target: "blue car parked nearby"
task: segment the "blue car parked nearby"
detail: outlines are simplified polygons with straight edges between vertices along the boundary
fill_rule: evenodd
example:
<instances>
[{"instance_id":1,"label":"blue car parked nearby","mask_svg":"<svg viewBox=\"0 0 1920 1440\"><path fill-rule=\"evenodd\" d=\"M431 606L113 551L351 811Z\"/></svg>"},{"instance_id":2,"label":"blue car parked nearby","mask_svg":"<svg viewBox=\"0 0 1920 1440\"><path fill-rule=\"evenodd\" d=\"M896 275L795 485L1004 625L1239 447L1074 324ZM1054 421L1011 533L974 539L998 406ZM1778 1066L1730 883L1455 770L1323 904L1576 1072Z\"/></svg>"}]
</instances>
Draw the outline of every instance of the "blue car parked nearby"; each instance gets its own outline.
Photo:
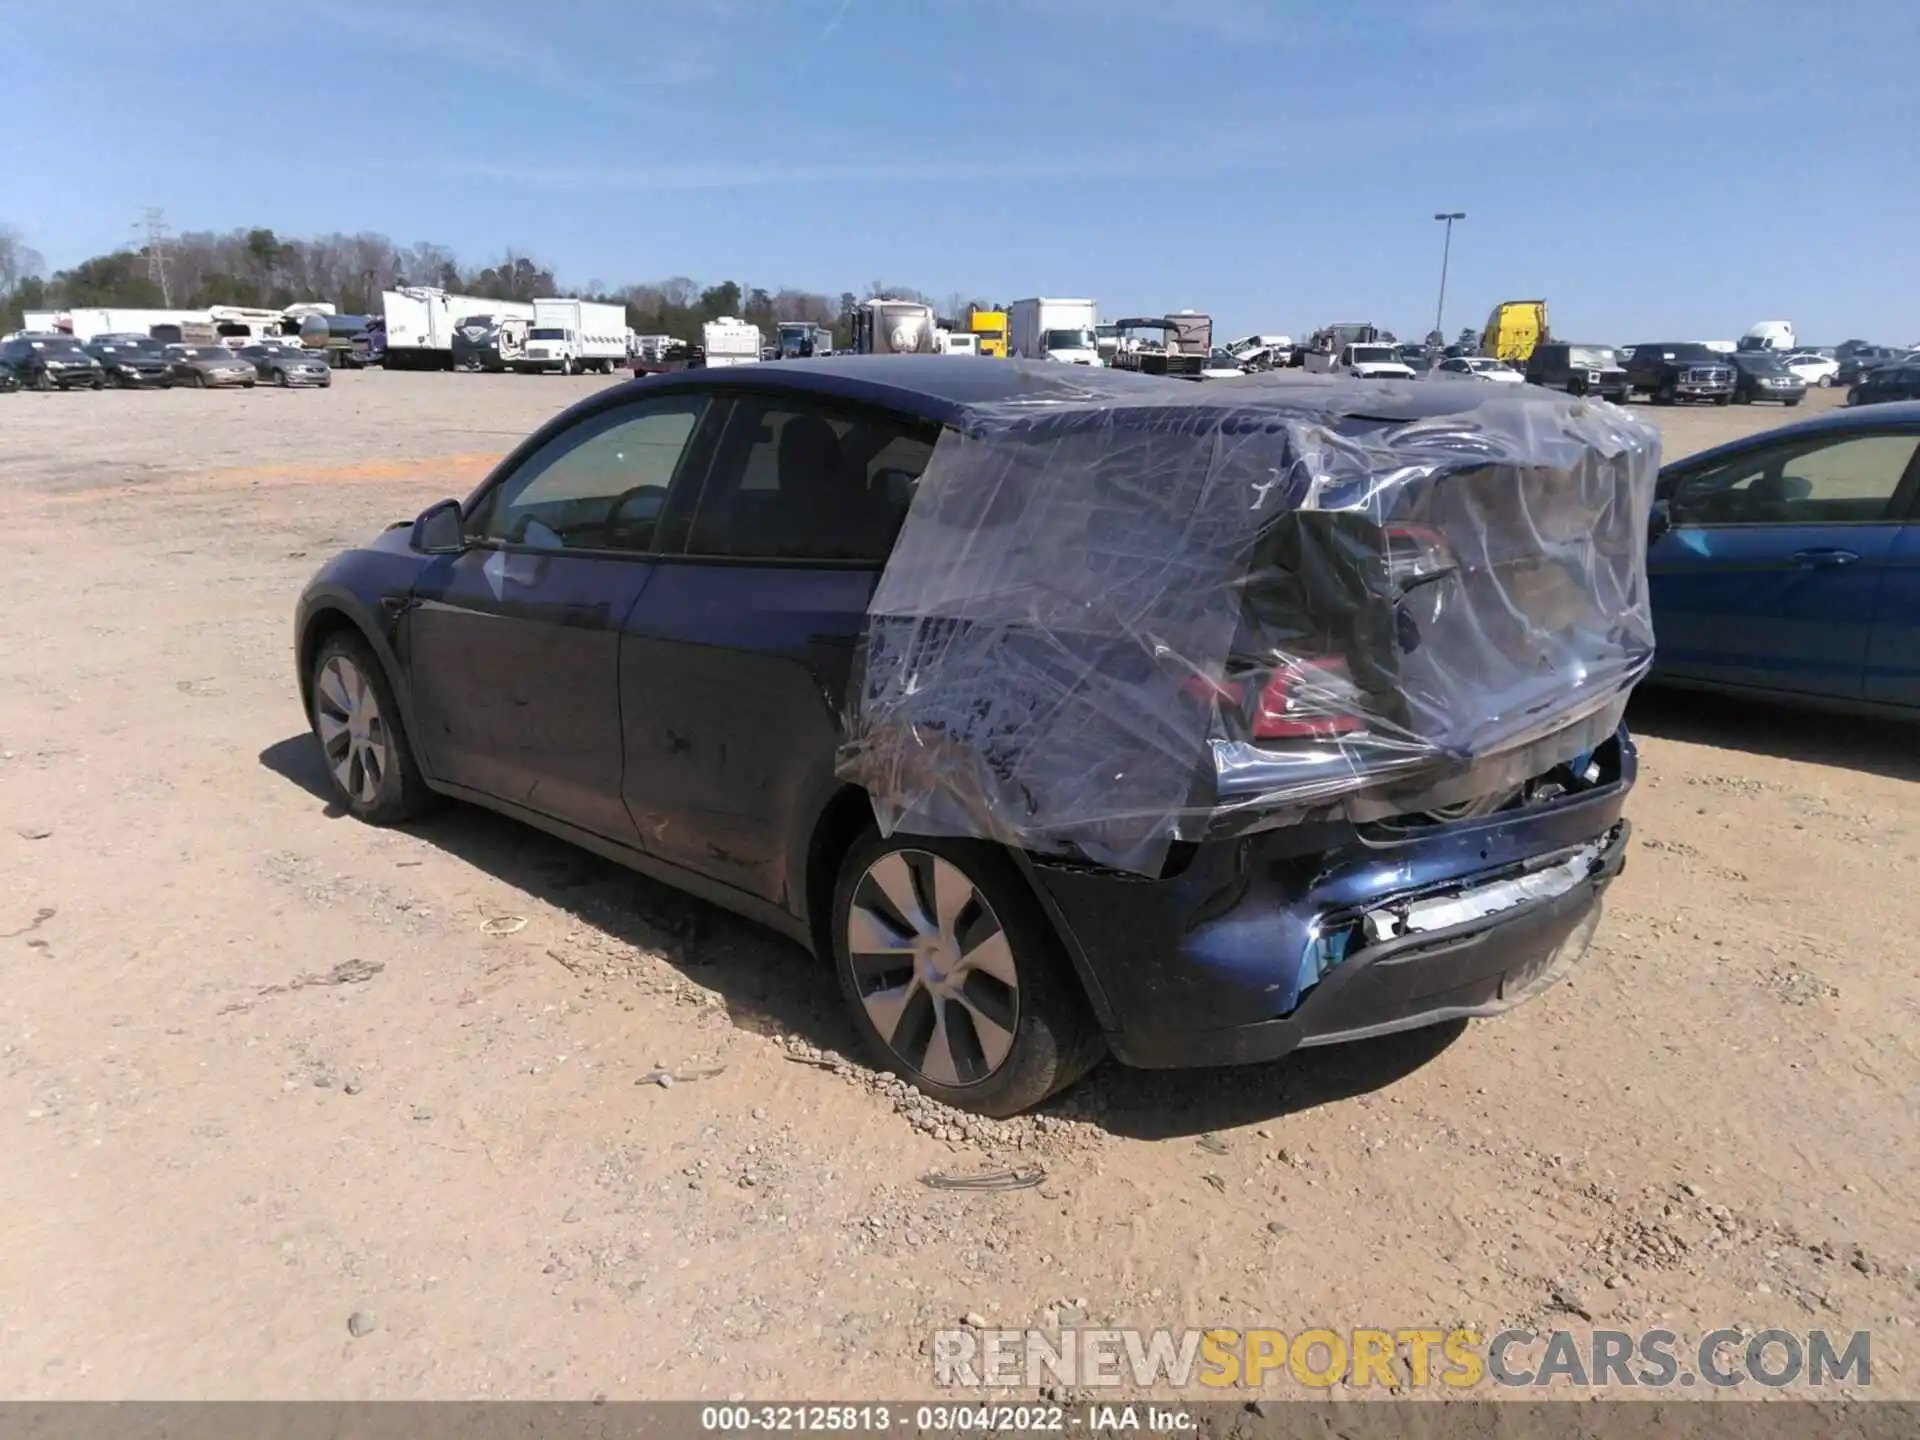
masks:
<instances>
[{"instance_id":1,"label":"blue car parked nearby","mask_svg":"<svg viewBox=\"0 0 1920 1440\"><path fill-rule=\"evenodd\" d=\"M1327 807L1304 822L1175 844L1151 875L987 840L879 833L870 795L843 780L837 760L875 588L937 442L984 406L1042 393L1067 367L924 357L854 357L687 371L608 388L551 421L515 449L465 502L446 501L327 563L302 594L295 623L300 690L340 803L367 822L395 823L442 794L490 807L774 928L833 962L853 1022L880 1061L944 1102L999 1115L1025 1108L1078 1077L1106 1051L1145 1066L1222 1065L1504 1009L1539 991L1584 951L1628 843L1622 806L1636 774L1634 748L1600 700L1577 726L1511 750L1502 782L1482 785L1463 756L1446 793L1411 785L1407 809L1356 822ZM1317 683L1251 672L1235 756L1273 761L1333 752L1366 729L1329 664ZM1411 650L1470 583L1438 534L1414 528L1362 578L1391 607L1400 585L1429 587L1376 637L1391 657ZM1125 374L1100 383L1154 397L1199 406L1193 387ZM1458 403L1446 396L1399 401L1374 386L1377 410ZM1621 509L1619 553L1637 556L1637 526ZM1225 786L1200 746L1196 784ZM1555 563L1528 553L1519 568L1533 575Z\"/></svg>"},{"instance_id":2,"label":"blue car parked nearby","mask_svg":"<svg viewBox=\"0 0 1920 1440\"><path fill-rule=\"evenodd\" d=\"M1863 712L1915 712L1920 700L1920 403L1906 402L1839 411L1729 444L1676 462L1662 470L1647 566L1658 646L1653 679L1682 686L1759 694Z\"/></svg>"}]
</instances>

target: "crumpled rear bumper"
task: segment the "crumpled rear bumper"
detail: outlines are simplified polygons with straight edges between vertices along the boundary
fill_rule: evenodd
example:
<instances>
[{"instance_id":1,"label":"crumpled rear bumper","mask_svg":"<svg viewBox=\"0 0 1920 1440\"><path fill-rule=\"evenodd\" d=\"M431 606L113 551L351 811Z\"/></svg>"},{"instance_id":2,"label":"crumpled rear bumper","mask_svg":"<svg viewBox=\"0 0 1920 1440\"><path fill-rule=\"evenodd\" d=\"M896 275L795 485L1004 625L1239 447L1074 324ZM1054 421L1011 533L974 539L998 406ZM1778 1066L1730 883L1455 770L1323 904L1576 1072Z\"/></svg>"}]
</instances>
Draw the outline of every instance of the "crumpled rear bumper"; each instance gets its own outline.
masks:
<instances>
[{"instance_id":1,"label":"crumpled rear bumper","mask_svg":"<svg viewBox=\"0 0 1920 1440\"><path fill-rule=\"evenodd\" d=\"M1287 1017L1218 1029L1190 1031L1150 1030L1108 1036L1118 1056L1128 1064L1154 1068L1234 1064L1276 1059L1299 1047L1358 1040L1452 1020L1496 1015L1547 989L1585 954L1600 918L1602 893L1623 868L1631 824L1622 818L1607 835L1591 872L1565 893L1437 930L1404 936L1366 947L1327 974Z\"/></svg>"}]
</instances>

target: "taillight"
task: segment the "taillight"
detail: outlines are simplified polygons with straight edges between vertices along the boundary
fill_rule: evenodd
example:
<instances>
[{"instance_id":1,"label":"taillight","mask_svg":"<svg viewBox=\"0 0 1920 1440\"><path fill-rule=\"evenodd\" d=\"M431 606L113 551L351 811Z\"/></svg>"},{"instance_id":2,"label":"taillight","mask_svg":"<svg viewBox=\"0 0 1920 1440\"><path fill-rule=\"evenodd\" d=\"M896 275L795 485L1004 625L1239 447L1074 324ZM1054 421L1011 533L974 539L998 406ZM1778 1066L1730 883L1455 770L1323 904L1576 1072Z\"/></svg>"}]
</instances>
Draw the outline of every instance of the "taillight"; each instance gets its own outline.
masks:
<instances>
[{"instance_id":1,"label":"taillight","mask_svg":"<svg viewBox=\"0 0 1920 1440\"><path fill-rule=\"evenodd\" d=\"M1345 660L1330 657L1290 662L1271 673L1256 700L1251 722L1252 735L1257 740L1321 738L1350 734L1365 728L1365 718L1358 712L1360 696Z\"/></svg>"}]
</instances>

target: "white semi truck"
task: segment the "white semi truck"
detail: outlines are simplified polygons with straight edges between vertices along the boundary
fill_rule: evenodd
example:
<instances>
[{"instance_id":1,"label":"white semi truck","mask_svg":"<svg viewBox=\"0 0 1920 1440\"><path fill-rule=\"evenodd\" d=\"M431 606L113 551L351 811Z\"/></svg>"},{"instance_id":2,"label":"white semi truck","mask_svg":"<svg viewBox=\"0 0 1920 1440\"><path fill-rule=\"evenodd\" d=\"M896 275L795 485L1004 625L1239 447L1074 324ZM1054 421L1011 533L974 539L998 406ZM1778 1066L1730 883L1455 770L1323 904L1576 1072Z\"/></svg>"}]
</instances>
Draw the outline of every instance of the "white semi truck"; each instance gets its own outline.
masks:
<instances>
[{"instance_id":1,"label":"white semi truck","mask_svg":"<svg viewBox=\"0 0 1920 1440\"><path fill-rule=\"evenodd\" d=\"M514 369L524 373L555 372L568 375L585 372L613 373L628 362L628 330L624 305L585 301L573 298L537 298L532 302L534 311L523 354L511 362Z\"/></svg>"},{"instance_id":2,"label":"white semi truck","mask_svg":"<svg viewBox=\"0 0 1920 1440\"><path fill-rule=\"evenodd\" d=\"M1103 364L1096 335L1096 304L1090 299L1033 298L1014 301L1008 308L1008 351L1013 357L1097 366Z\"/></svg>"}]
</instances>

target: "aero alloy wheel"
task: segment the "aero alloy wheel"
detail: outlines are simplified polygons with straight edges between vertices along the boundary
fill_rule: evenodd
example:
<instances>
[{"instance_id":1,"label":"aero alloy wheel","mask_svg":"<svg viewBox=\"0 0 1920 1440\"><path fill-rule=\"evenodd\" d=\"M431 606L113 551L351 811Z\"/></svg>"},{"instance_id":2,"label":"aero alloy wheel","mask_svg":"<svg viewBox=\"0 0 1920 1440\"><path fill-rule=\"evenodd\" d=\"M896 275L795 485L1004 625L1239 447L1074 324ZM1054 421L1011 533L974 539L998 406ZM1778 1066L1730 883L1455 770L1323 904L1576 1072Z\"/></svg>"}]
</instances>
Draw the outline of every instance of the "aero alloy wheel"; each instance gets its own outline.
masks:
<instances>
[{"instance_id":1,"label":"aero alloy wheel","mask_svg":"<svg viewBox=\"0 0 1920 1440\"><path fill-rule=\"evenodd\" d=\"M1005 850L986 842L906 836L884 839L871 831L856 842L841 864L830 921L836 971L857 1027L882 1064L947 1105L1001 1117L1029 1108L1086 1073L1104 1051L1104 1039L1050 921Z\"/></svg>"},{"instance_id":2,"label":"aero alloy wheel","mask_svg":"<svg viewBox=\"0 0 1920 1440\"><path fill-rule=\"evenodd\" d=\"M314 721L330 771L337 785L350 800L362 806L374 806L395 762L387 725L368 679L353 659L338 653L327 658L315 676Z\"/></svg>"},{"instance_id":3,"label":"aero alloy wheel","mask_svg":"<svg viewBox=\"0 0 1920 1440\"><path fill-rule=\"evenodd\" d=\"M925 850L895 850L875 860L858 882L847 917L847 947L866 1017L899 1061L938 1084L955 1087L983 1082L1002 1066L1011 1048L1019 1016L1019 982L1008 940L990 904L957 867Z\"/></svg>"},{"instance_id":4,"label":"aero alloy wheel","mask_svg":"<svg viewBox=\"0 0 1920 1440\"><path fill-rule=\"evenodd\" d=\"M414 761L393 693L369 645L357 632L340 631L326 639L313 658L309 684L312 723L336 797L350 813L371 823L387 824L408 818L423 809L431 797Z\"/></svg>"}]
</instances>

